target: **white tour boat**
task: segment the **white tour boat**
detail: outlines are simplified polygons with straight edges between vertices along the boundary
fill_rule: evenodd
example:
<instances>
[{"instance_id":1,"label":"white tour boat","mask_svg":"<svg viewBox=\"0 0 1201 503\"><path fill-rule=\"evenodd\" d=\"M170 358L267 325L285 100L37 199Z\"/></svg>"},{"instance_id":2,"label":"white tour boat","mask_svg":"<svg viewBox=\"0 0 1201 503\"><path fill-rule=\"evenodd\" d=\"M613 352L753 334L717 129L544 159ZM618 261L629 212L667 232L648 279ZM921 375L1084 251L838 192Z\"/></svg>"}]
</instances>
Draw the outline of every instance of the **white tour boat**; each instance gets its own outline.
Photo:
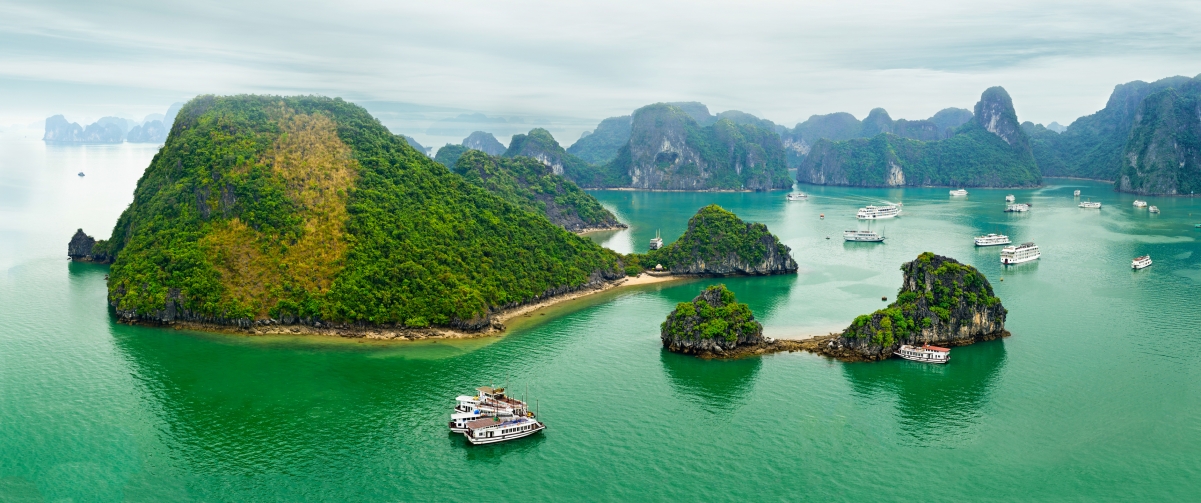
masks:
<instances>
[{"instance_id":1,"label":"white tour boat","mask_svg":"<svg viewBox=\"0 0 1201 503\"><path fill-rule=\"evenodd\" d=\"M663 244L663 241L658 230L657 229L655 238L650 239L649 248L651 250L656 250L662 248Z\"/></svg>"},{"instance_id":2,"label":"white tour boat","mask_svg":"<svg viewBox=\"0 0 1201 503\"><path fill-rule=\"evenodd\" d=\"M975 237L974 240L976 246L990 246L1010 244L1011 242L1010 238L1006 235L991 233L984 236Z\"/></svg>"},{"instance_id":3,"label":"white tour boat","mask_svg":"<svg viewBox=\"0 0 1201 503\"><path fill-rule=\"evenodd\" d=\"M953 190L949 191L950 195L953 196L964 196L968 195L968 192L964 189L956 189L958 190Z\"/></svg>"},{"instance_id":4,"label":"white tour boat","mask_svg":"<svg viewBox=\"0 0 1201 503\"><path fill-rule=\"evenodd\" d=\"M1132 264L1132 269L1139 270L1148 267L1152 265L1152 261L1150 255L1146 255L1133 259Z\"/></svg>"},{"instance_id":5,"label":"white tour boat","mask_svg":"<svg viewBox=\"0 0 1201 503\"><path fill-rule=\"evenodd\" d=\"M884 236L872 231L856 230L848 230L844 232L844 240L850 242L882 242L886 239Z\"/></svg>"},{"instance_id":6,"label":"white tour boat","mask_svg":"<svg viewBox=\"0 0 1201 503\"><path fill-rule=\"evenodd\" d=\"M787 195L787 201L795 201L806 200L808 197L808 195L802 192L803 193L791 193Z\"/></svg>"},{"instance_id":7,"label":"white tour boat","mask_svg":"<svg viewBox=\"0 0 1201 503\"><path fill-rule=\"evenodd\" d=\"M1006 201L1007 202L1011 202L1009 203L1015 202L1016 199L1014 195L1010 194L1012 195L1007 195L1005 199Z\"/></svg>"},{"instance_id":8,"label":"white tour boat","mask_svg":"<svg viewBox=\"0 0 1201 503\"><path fill-rule=\"evenodd\" d=\"M1137 208L1144 208L1148 206L1147 201L1136 200L1133 202L1133 206Z\"/></svg>"},{"instance_id":9,"label":"white tour boat","mask_svg":"<svg viewBox=\"0 0 1201 503\"><path fill-rule=\"evenodd\" d=\"M877 206L871 205L859 209L857 213L857 218L862 219L869 220L891 218L895 217L901 214L901 204L894 205Z\"/></svg>"},{"instance_id":10,"label":"white tour boat","mask_svg":"<svg viewBox=\"0 0 1201 503\"><path fill-rule=\"evenodd\" d=\"M1086 201L1082 202L1077 205L1081 208L1092 209L1100 209L1103 203L1097 202Z\"/></svg>"},{"instance_id":11,"label":"white tour boat","mask_svg":"<svg viewBox=\"0 0 1201 503\"><path fill-rule=\"evenodd\" d=\"M1002 249L1000 260L1003 265L1009 265L1027 262L1039 259L1041 255L1038 247L1032 242L1028 242L1017 246L1008 246Z\"/></svg>"},{"instance_id":12,"label":"white tour boat","mask_svg":"<svg viewBox=\"0 0 1201 503\"><path fill-rule=\"evenodd\" d=\"M1075 198L1076 197L1079 197L1081 193L1081 191L1079 190L1075 190L1073 194Z\"/></svg>"},{"instance_id":13,"label":"white tour boat","mask_svg":"<svg viewBox=\"0 0 1201 503\"><path fill-rule=\"evenodd\" d=\"M1008 204L1005 212L1025 212L1030 209L1030 205L1026 203L1014 203L1012 204Z\"/></svg>"},{"instance_id":14,"label":"white tour boat","mask_svg":"<svg viewBox=\"0 0 1201 503\"><path fill-rule=\"evenodd\" d=\"M469 412L456 412L451 414L448 425L451 432L456 433L466 433L468 428L468 424L474 421L487 418L498 418L501 420L509 420L520 416L512 412L491 412L480 409L476 409ZM524 411L523 417L533 417L534 414Z\"/></svg>"},{"instance_id":15,"label":"white tour boat","mask_svg":"<svg viewBox=\"0 0 1201 503\"><path fill-rule=\"evenodd\" d=\"M482 410L485 414L510 413L518 409L526 409L525 402L506 396L503 388L495 388L488 386L478 387L476 396L460 396L456 398L457 403L453 410L460 412L470 412L477 409Z\"/></svg>"},{"instance_id":16,"label":"white tour boat","mask_svg":"<svg viewBox=\"0 0 1201 503\"><path fill-rule=\"evenodd\" d=\"M1160 211L1157 206L1150 206L1148 210L1150 214L1151 213L1156 214L1160 213Z\"/></svg>"},{"instance_id":17,"label":"white tour boat","mask_svg":"<svg viewBox=\"0 0 1201 503\"><path fill-rule=\"evenodd\" d=\"M546 428L544 424L531 417L516 417L509 419L497 418L486 418L468 422L464 434L470 443L477 445L496 443L522 438L536 433Z\"/></svg>"},{"instance_id":18,"label":"white tour boat","mask_svg":"<svg viewBox=\"0 0 1201 503\"><path fill-rule=\"evenodd\" d=\"M931 363L949 363L949 354L951 349L924 344L920 346L903 345L894 354L908 360Z\"/></svg>"}]
</instances>

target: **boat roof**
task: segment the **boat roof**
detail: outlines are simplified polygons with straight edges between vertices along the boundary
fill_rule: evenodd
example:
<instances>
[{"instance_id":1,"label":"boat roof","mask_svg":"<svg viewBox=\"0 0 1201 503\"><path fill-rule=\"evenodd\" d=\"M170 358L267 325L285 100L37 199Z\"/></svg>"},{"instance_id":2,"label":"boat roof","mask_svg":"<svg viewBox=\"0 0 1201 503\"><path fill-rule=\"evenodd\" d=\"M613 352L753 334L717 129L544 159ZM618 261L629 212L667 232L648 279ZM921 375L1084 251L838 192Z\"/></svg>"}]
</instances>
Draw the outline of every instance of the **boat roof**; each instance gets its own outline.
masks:
<instances>
[{"instance_id":1,"label":"boat roof","mask_svg":"<svg viewBox=\"0 0 1201 503\"><path fill-rule=\"evenodd\" d=\"M503 387L499 388L494 388L490 386L483 386L476 388L476 390L485 393L501 393L505 390Z\"/></svg>"},{"instance_id":2,"label":"boat roof","mask_svg":"<svg viewBox=\"0 0 1201 503\"><path fill-rule=\"evenodd\" d=\"M949 348L945 348L936 346L932 346L927 344L923 346L923 349L925 349L943 352L949 352L950 350Z\"/></svg>"}]
</instances>

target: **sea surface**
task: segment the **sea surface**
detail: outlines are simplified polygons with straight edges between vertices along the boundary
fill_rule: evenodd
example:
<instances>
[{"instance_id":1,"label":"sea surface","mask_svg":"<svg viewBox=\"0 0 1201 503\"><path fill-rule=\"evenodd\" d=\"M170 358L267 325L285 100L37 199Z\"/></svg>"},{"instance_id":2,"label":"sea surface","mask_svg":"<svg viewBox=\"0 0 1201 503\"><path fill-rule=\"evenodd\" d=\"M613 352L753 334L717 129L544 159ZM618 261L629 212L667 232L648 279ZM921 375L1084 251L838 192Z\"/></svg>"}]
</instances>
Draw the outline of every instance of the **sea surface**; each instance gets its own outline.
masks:
<instances>
[{"instance_id":1,"label":"sea surface","mask_svg":"<svg viewBox=\"0 0 1201 503\"><path fill-rule=\"evenodd\" d=\"M56 146L0 134L0 501L509 501L580 500L657 501L799 500L812 501L1152 501L1201 499L1201 249L1201 198L1146 198L1164 212L1152 216L1104 183L1051 179L1044 188L1014 191L971 189L969 197L951 198L947 189L875 190L802 186L809 201L786 202L783 193L706 193L592 192L632 228L591 238L619 251L643 250L656 231L672 242L700 206L717 203L750 221L763 222L789 246L801 269L797 275L695 280L612 291L515 319L507 336L456 342L380 343L322 337L232 336L117 324L105 306L105 266L69 263L64 248L76 228L106 238L157 147L150 145ZM946 367L904 361L846 364L803 352L732 361L704 361L661 351L657 328L671 309L709 284L725 282L777 338L833 332L891 300L901 283L900 265L925 250L950 256L981 269L1007 307L1010 338L955 349ZM455 396L487 384L503 385L534 403L549 428L540 435L501 445L472 447L445 426ZM843 243L842 230L869 227L853 218L857 207L883 201L904 202L904 216L869 224L889 237L885 244ZM974 248L972 236L997 231L1040 245L1044 257L1036 262L1002 269L998 248ZM1034 206L1027 214L1002 213L1008 193ZM1100 211L1078 209L1074 189L1105 205ZM1149 252L1156 265L1132 272L1129 260Z\"/></svg>"}]
</instances>

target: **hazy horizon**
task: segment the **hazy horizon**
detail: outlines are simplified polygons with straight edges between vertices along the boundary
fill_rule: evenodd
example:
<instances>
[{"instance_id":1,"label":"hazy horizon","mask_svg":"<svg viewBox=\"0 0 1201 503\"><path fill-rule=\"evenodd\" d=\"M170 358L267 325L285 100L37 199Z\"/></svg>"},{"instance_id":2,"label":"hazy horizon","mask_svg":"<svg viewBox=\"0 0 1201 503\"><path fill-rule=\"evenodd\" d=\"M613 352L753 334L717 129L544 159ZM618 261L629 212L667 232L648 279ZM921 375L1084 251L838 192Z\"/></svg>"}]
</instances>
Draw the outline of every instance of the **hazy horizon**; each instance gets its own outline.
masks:
<instances>
[{"instance_id":1,"label":"hazy horizon","mask_svg":"<svg viewBox=\"0 0 1201 503\"><path fill-rule=\"evenodd\" d=\"M790 127L814 114L848 112L860 118L880 106L894 118L923 119L946 107L971 108L985 88L1000 84L1011 94L1020 120L1066 125L1103 107L1115 84L1201 73L1195 56L1201 48L1201 36L1190 24L1201 16L1201 5L1188 2L1129 3L1063 2L1052 5L1025 1L996 5L967 5L943 0L901 5L882 1L771 3L620 2L601 5L448 2L408 5L356 0L333 6L315 2L221 2L178 6L136 1L106 4L49 0L32 6L0 1L0 125L31 124L58 113L84 125L106 115L137 120L200 94L322 94L363 104L395 132L412 136L432 148L462 138L428 133L433 122L473 112L512 119L492 132L503 142L522 128L545 126L566 146L606 117L628 114L638 106L661 101L700 101L714 113L739 109Z\"/></svg>"}]
</instances>

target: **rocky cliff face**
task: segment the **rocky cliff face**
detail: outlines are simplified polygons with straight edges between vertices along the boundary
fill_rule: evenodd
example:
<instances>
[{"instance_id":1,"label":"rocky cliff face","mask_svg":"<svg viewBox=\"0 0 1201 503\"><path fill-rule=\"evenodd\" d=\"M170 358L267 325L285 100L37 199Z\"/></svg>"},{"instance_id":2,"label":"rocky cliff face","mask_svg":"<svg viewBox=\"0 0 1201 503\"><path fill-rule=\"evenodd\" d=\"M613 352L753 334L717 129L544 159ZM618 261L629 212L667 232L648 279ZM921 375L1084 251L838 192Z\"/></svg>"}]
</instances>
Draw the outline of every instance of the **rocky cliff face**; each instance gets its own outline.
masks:
<instances>
[{"instance_id":1,"label":"rocky cliff face","mask_svg":"<svg viewBox=\"0 0 1201 503\"><path fill-rule=\"evenodd\" d=\"M1017 149L1030 150L1028 138L1022 130L1013 107L1011 98L1002 87L997 86L985 90L975 107L974 120L987 131L995 135Z\"/></svg>"},{"instance_id":2,"label":"rocky cliff face","mask_svg":"<svg viewBox=\"0 0 1201 503\"><path fill-rule=\"evenodd\" d=\"M96 240L82 231L82 229L78 229L68 244L68 257L75 261L109 263L113 260L108 254L106 250L106 242L100 241L98 246Z\"/></svg>"},{"instance_id":3,"label":"rocky cliff face","mask_svg":"<svg viewBox=\"0 0 1201 503\"><path fill-rule=\"evenodd\" d=\"M877 108L870 111L868 117L861 122L849 113L836 113L824 115L814 115L791 130L785 130L780 134L788 155L788 166L797 168L816 142L823 139L835 142L861 138L870 138L882 133L889 133L900 137L925 141L934 141L950 137L953 130L971 119L973 113L967 109L949 108L940 111L927 120L909 120L903 119L893 120L884 108Z\"/></svg>"},{"instance_id":4,"label":"rocky cliff face","mask_svg":"<svg viewBox=\"0 0 1201 503\"><path fill-rule=\"evenodd\" d=\"M535 159L547 166L557 175L563 175L566 166L581 162L566 152L546 129L536 128L525 134L514 135L507 150L503 153L503 157L510 157L523 156Z\"/></svg>"},{"instance_id":5,"label":"rocky cliff face","mask_svg":"<svg viewBox=\"0 0 1201 503\"><path fill-rule=\"evenodd\" d=\"M756 346L764 343L762 325L756 321L749 307L736 301L734 294L723 285L716 285L707 288L690 302L680 303L661 325L661 340L664 347L670 351L691 354L723 354L743 346Z\"/></svg>"},{"instance_id":6,"label":"rocky cliff face","mask_svg":"<svg viewBox=\"0 0 1201 503\"><path fill-rule=\"evenodd\" d=\"M43 140L53 142L78 142L82 141L83 133L83 128L77 123L68 122L63 115L56 115L46 119Z\"/></svg>"},{"instance_id":7,"label":"rocky cliff face","mask_svg":"<svg viewBox=\"0 0 1201 503\"><path fill-rule=\"evenodd\" d=\"M818 140L798 166L797 181L804 183L877 187L912 186L1023 187L1041 185L1041 176L1027 136L1017 121L1010 98L1002 88L996 87L984 91L972 120L957 129L951 137L935 141L922 140L940 138L939 126L932 121L886 121L887 115L880 110L873 111L872 121L865 121L864 129L885 128L891 129L869 138L858 138L845 141ZM918 138L904 138L892 132L901 129Z\"/></svg>"},{"instance_id":8,"label":"rocky cliff face","mask_svg":"<svg viewBox=\"0 0 1201 503\"><path fill-rule=\"evenodd\" d=\"M152 120L138 126L133 127L126 136L126 140L132 143L161 143L165 141L168 133L167 127L159 120Z\"/></svg>"},{"instance_id":9,"label":"rocky cliff face","mask_svg":"<svg viewBox=\"0 0 1201 503\"><path fill-rule=\"evenodd\" d=\"M998 338L1009 335L1004 326L1007 313L986 278L974 268L960 263L952 259L927 252L902 266L903 284L896 301L884 309L859 317L837 337L816 348L819 353L843 359L872 361L890 358L902 344L919 344L928 343L949 346L964 345Z\"/></svg>"},{"instance_id":10,"label":"rocky cliff face","mask_svg":"<svg viewBox=\"0 0 1201 503\"><path fill-rule=\"evenodd\" d=\"M1135 113L1130 138L1125 148L1122 168L1116 188L1120 191L1151 195L1194 194L1201 190L1201 83L1183 86L1180 90L1170 88L1156 93L1144 99Z\"/></svg>"},{"instance_id":11,"label":"rocky cliff face","mask_svg":"<svg viewBox=\"0 0 1201 503\"><path fill-rule=\"evenodd\" d=\"M612 161L617 155L621 148L629 142L631 132L632 116L612 117L605 119L590 133L583 136L567 149L567 152L577 156L588 163L601 164Z\"/></svg>"},{"instance_id":12,"label":"rocky cliff face","mask_svg":"<svg viewBox=\"0 0 1201 503\"><path fill-rule=\"evenodd\" d=\"M480 131L475 131L462 141L462 146L467 148L481 151L494 156L502 155L506 149L491 133Z\"/></svg>"},{"instance_id":13,"label":"rocky cliff face","mask_svg":"<svg viewBox=\"0 0 1201 503\"><path fill-rule=\"evenodd\" d=\"M716 275L761 275L795 273L798 267L796 262L791 256L789 247L783 244L762 223L748 223L717 205L710 205L700 209L689 221L688 229L680 239L644 256L639 260L647 268L660 264L675 274Z\"/></svg>"},{"instance_id":14,"label":"rocky cliff face","mask_svg":"<svg viewBox=\"0 0 1201 503\"><path fill-rule=\"evenodd\" d=\"M710 126L702 126L687 113L675 105L661 103L640 108L633 115L630 140L612 164L613 169L628 176L631 187L643 189L678 190L765 190L790 188L792 183L788 179L783 145L775 132L751 125L737 124L727 119L719 120Z\"/></svg>"}]
</instances>

